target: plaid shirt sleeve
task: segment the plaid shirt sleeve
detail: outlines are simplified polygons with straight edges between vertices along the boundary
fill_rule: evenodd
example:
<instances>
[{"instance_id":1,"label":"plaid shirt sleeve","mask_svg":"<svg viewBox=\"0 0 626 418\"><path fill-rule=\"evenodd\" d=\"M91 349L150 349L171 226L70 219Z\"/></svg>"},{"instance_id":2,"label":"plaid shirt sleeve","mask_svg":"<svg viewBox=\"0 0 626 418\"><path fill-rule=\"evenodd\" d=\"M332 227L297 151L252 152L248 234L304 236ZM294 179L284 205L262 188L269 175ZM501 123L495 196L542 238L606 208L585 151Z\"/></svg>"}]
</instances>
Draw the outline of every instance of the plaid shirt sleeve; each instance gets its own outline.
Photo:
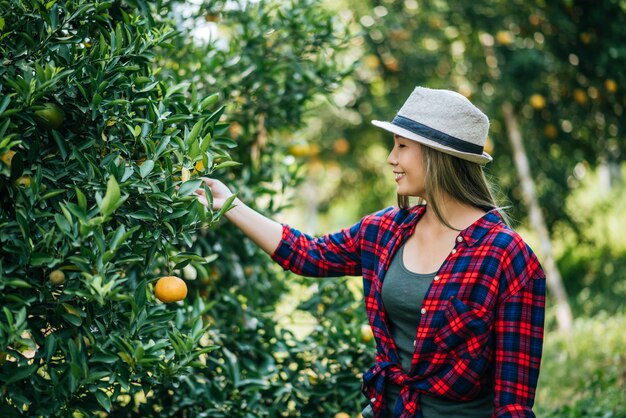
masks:
<instances>
[{"instance_id":1,"label":"plaid shirt sleeve","mask_svg":"<svg viewBox=\"0 0 626 418\"><path fill-rule=\"evenodd\" d=\"M282 240L271 257L285 269L300 275L312 277L335 277L348 275L353 276L358 276L362 275L361 266L361 253L360 249L361 237L361 226L364 220L362 220L353 226L332 234L328 234L320 237L313 237L283 224Z\"/></svg>"},{"instance_id":2,"label":"plaid shirt sleeve","mask_svg":"<svg viewBox=\"0 0 626 418\"><path fill-rule=\"evenodd\" d=\"M506 284L506 291L502 293L497 309L495 328L496 335L495 372L495 406L494 417L502 418L535 417L532 410L542 354L546 282L544 274L536 258L525 244L520 239L503 266L504 279L502 284Z\"/></svg>"}]
</instances>

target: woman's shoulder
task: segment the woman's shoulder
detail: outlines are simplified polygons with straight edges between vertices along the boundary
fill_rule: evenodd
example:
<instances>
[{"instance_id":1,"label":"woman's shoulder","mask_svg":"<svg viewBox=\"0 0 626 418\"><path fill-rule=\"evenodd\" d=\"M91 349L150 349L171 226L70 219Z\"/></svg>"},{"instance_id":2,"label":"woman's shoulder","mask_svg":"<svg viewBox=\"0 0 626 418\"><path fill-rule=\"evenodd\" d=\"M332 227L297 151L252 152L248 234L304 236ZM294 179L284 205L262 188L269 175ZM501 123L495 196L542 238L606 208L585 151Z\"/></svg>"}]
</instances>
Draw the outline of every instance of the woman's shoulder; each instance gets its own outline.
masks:
<instances>
[{"instance_id":1,"label":"woman's shoulder","mask_svg":"<svg viewBox=\"0 0 626 418\"><path fill-rule=\"evenodd\" d=\"M533 251L523 238L521 234L502 221L495 224L488 234L490 243L503 249L508 253L515 254L521 252L526 257L534 257Z\"/></svg>"},{"instance_id":2,"label":"woman's shoulder","mask_svg":"<svg viewBox=\"0 0 626 418\"><path fill-rule=\"evenodd\" d=\"M537 257L531 248L520 234L504 222L499 222L488 233L485 242L491 247L491 251L495 257L499 260L500 268L500 276L503 280L500 291L504 296L513 293L526 284L529 280L545 278L545 274Z\"/></svg>"}]
</instances>

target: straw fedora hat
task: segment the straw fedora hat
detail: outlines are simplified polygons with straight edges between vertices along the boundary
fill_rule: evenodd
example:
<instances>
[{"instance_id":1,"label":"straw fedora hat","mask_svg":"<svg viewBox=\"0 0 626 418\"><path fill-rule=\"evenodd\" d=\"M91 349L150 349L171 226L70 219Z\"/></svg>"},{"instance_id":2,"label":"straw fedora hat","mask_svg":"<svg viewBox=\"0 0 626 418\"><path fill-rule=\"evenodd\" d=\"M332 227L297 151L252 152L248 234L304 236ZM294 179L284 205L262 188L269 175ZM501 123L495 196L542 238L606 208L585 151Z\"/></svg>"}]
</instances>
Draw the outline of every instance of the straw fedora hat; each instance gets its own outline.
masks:
<instances>
[{"instance_id":1,"label":"straw fedora hat","mask_svg":"<svg viewBox=\"0 0 626 418\"><path fill-rule=\"evenodd\" d=\"M459 158L480 164L484 164L492 161L492 157L483 150L489 129L489 119L464 96L454 91L416 87L394 118L391 122L373 120L372 124L390 132Z\"/></svg>"}]
</instances>

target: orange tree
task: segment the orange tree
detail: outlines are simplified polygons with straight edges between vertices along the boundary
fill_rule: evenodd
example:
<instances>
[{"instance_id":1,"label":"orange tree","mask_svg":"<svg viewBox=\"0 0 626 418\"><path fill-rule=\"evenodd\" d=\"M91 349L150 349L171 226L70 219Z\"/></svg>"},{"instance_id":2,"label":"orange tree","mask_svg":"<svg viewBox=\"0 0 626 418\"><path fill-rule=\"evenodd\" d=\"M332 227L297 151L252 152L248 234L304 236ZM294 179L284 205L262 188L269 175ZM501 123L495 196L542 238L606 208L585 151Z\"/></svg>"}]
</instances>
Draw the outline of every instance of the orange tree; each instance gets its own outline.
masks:
<instances>
[{"instance_id":1,"label":"orange tree","mask_svg":"<svg viewBox=\"0 0 626 418\"><path fill-rule=\"evenodd\" d=\"M330 92L345 75L334 63L343 40L332 17L311 0L280 5L264 1L235 7L219 1L201 6L189 21L217 21L232 34L227 49L216 44L193 45L190 33L182 28L176 1L0 0L0 159L0 412L2 416L131 415L244 416L315 415L356 408L360 403L358 374L372 360L360 338L361 313L355 312L351 295L332 286L321 286L320 301L303 306L318 316L321 326L303 342L276 326L273 311L288 288L266 258L226 224L215 228L223 213L204 210L190 195L199 185L198 175L223 176L253 207L259 198L267 214L274 215L285 205L275 194L296 184L300 176L296 166L283 164L287 144L279 133L302 125L307 102L316 94ZM156 301L151 290L158 276L179 275L188 280L190 291L185 303L169 306ZM234 105L228 112L218 106L219 94ZM200 223L210 226L196 235Z\"/></svg>"},{"instance_id":2,"label":"orange tree","mask_svg":"<svg viewBox=\"0 0 626 418\"><path fill-rule=\"evenodd\" d=\"M2 1L1 38L0 152L3 156L0 222L1 259L0 268L0 350L4 359L0 371L1 415L67 415L77 411L90 416L97 411L110 411L140 391L189 373L200 356L212 350L201 315L205 309L202 300L175 310L156 302L150 291L154 279L201 257L184 249L192 246L192 232L201 221L215 222L222 213L208 213L190 195L200 182L186 175L196 161L204 161L207 171L219 170L232 162L226 148L210 140L226 127L219 120L224 108L216 108L216 96L201 97L189 91L188 86L161 77L151 63L156 50L166 49L180 33L172 28L164 16L137 13L135 8L148 9L145 2L79 1L56 2L30 1Z\"/></svg>"}]
</instances>

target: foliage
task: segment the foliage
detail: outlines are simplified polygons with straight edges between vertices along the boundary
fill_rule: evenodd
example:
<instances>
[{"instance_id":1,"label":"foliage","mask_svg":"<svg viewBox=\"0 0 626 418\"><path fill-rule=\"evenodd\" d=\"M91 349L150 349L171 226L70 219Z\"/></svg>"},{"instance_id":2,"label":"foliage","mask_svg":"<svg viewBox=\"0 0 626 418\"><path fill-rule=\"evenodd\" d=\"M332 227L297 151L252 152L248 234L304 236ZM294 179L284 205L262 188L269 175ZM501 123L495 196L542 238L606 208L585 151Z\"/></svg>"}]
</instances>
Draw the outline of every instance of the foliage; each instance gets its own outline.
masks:
<instances>
[{"instance_id":1,"label":"foliage","mask_svg":"<svg viewBox=\"0 0 626 418\"><path fill-rule=\"evenodd\" d=\"M543 358L535 409L538 416L556 416L565 418L592 417L622 417L626 415L626 395L623 389L626 382L626 360L623 349L626 339L623 329L626 324L626 315L622 313L609 316L606 312L587 318L579 318L575 320L573 337L569 338L555 332L547 335Z\"/></svg>"},{"instance_id":2,"label":"foliage","mask_svg":"<svg viewBox=\"0 0 626 418\"><path fill-rule=\"evenodd\" d=\"M626 284L623 273L626 268L626 240L620 226L626 224L626 215L623 210L626 204L626 196L618 186L612 190L606 190L602 187L599 172L583 170L579 173L581 186L573 193L568 196L565 206L577 225L578 231L573 230L566 222L559 223L555 229L555 240L559 257L559 269L567 280L568 293L576 297L572 304L578 315L588 317L594 316L601 312L621 312L625 306Z\"/></svg>"},{"instance_id":3,"label":"foliage","mask_svg":"<svg viewBox=\"0 0 626 418\"><path fill-rule=\"evenodd\" d=\"M210 261L183 249L193 244L191 233L203 220L214 224L223 213L209 213L190 196L201 181L181 179L196 161L203 161L208 173L230 164L231 159L219 136L227 126L219 121L224 108L215 108L215 96L205 99L188 90L190 86L159 78L151 63L156 48L166 48L171 39L181 36L165 19L134 14L135 3L73 1L63 2L2 1L4 25L0 47L3 58L0 127L0 152L15 151L10 164L3 164L0 221L2 249L1 280L0 350L7 359L0 371L2 386L1 415L65 415L78 411L90 416L99 411L109 411L121 400L191 372L200 357L213 350L201 315L207 310L201 299L177 311L156 303L150 289L157 276L185 266L191 261ZM31 179L28 187L15 184L19 177ZM59 279L53 283L47 279L54 270Z\"/></svg>"}]
</instances>

